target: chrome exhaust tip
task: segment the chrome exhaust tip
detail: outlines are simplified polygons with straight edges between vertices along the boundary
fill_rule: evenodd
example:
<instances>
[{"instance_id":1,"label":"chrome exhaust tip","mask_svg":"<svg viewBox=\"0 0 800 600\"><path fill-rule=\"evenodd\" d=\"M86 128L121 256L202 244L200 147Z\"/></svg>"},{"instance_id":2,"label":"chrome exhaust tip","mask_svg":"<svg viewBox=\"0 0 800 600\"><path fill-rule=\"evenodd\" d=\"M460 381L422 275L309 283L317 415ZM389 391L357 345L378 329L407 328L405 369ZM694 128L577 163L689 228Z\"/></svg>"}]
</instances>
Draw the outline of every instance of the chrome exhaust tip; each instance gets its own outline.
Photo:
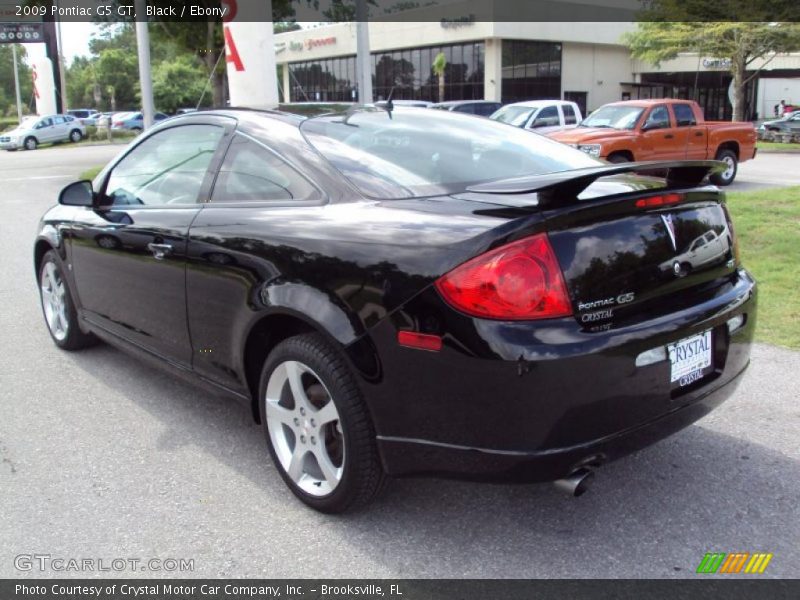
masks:
<instances>
[{"instance_id":1,"label":"chrome exhaust tip","mask_svg":"<svg viewBox=\"0 0 800 600\"><path fill-rule=\"evenodd\" d=\"M580 468L565 478L554 481L555 487L561 491L573 497L578 497L584 494L588 489L590 484L594 477L594 471L587 468Z\"/></svg>"}]
</instances>

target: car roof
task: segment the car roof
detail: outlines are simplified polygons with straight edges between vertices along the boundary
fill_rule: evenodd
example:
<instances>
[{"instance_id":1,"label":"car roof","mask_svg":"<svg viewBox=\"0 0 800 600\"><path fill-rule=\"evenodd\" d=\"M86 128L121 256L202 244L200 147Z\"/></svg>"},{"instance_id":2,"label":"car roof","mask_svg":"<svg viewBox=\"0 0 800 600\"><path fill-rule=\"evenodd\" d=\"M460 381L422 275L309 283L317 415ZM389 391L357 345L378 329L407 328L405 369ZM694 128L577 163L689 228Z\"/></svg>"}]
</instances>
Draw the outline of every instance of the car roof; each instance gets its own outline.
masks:
<instances>
[{"instance_id":1,"label":"car roof","mask_svg":"<svg viewBox=\"0 0 800 600\"><path fill-rule=\"evenodd\" d=\"M480 100L461 100L459 101L449 101L433 104L434 107L443 107L458 106L472 104L499 104L501 103L496 101Z\"/></svg>"},{"instance_id":2,"label":"car roof","mask_svg":"<svg viewBox=\"0 0 800 600\"><path fill-rule=\"evenodd\" d=\"M644 99L621 101L614 102L609 104L616 106L650 107L652 106L669 102L688 103L692 102L691 100L670 98L659 98L657 99Z\"/></svg>"},{"instance_id":3,"label":"car roof","mask_svg":"<svg viewBox=\"0 0 800 600\"><path fill-rule=\"evenodd\" d=\"M241 107L227 107L223 109L212 109L192 112L174 116L169 121L200 119L212 116L218 116L232 118L245 123L250 122L256 122L263 118L268 118L277 120L298 126L309 117L284 111L267 109L256 109ZM414 107L401 107L401 110L414 110ZM364 109L354 108L353 110L368 110Z\"/></svg>"},{"instance_id":4,"label":"car roof","mask_svg":"<svg viewBox=\"0 0 800 600\"><path fill-rule=\"evenodd\" d=\"M555 105L570 104L570 106L574 102L557 99L552 100L539 100L525 101L513 103L504 106L504 108L508 106L515 106L533 108L537 108L545 106Z\"/></svg>"}]
</instances>

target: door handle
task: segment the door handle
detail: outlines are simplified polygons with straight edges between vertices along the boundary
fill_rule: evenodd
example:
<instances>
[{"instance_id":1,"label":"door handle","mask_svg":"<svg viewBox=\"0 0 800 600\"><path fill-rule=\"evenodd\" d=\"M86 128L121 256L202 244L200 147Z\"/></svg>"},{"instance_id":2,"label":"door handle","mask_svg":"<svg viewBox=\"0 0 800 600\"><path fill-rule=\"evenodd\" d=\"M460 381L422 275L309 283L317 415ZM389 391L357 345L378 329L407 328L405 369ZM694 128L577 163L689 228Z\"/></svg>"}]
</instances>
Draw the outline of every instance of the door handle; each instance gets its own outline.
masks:
<instances>
[{"instance_id":1,"label":"door handle","mask_svg":"<svg viewBox=\"0 0 800 600\"><path fill-rule=\"evenodd\" d=\"M703 136L703 132L702 131L698 131L694 133L695 137L701 137Z\"/></svg>"},{"instance_id":2,"label":"door handle","mask_svg":"<svg viewBox=\"0 0 800 600\"><path fill-rule=\"evenodd\" d=\"M147 245L148 249L152 252L155 259L158 260L163 260L167 255L172 254L173 246L169 244L149 243Z\"/></svg>"},{"instance_id":3,"label":"door handle","mask_svg":"<svg viewBox=\"0 0 800 600\"><path fill-rule=\"evenodd\" d=\"M673 139L674 137L674 135L672 134L667 134L663 137L666 139Z\"/></svg>"}]
</instances>

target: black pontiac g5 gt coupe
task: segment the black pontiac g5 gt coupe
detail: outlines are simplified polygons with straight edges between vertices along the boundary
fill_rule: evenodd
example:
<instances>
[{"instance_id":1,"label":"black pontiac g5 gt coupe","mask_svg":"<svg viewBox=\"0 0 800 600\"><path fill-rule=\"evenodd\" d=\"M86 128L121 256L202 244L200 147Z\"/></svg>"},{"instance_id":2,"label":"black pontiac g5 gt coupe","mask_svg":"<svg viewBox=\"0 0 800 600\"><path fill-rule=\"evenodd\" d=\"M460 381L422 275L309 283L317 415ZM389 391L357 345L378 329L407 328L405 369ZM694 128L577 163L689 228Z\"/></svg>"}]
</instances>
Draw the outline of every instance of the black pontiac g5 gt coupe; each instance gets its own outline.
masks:
<instances>
[{"instance_id":1,"label":"black pontiac g5 gt coupe","mask_svg":"<svg viewBox=\"0 0 800 600\"><path fill-rule=\"evenodd\" d=\"M596 468L688 426L730 396L747 366L756 310L756 284L739 262L733 228L720 191L702 182L717 162L640 163L607 165L559 143L498 123L445 111L365 109L308 119L277 112L234 110L194 113L165 121L137 140L92 181L69 185L41 222L35 245L35 264L45 321L57 346L73 351L102 338L246 404L263 427L271 457L292 493L317 510L339 513L373 499L387 476L425 475L526 482L555 480L578 495Z\"/></svg>"}]
</instances>

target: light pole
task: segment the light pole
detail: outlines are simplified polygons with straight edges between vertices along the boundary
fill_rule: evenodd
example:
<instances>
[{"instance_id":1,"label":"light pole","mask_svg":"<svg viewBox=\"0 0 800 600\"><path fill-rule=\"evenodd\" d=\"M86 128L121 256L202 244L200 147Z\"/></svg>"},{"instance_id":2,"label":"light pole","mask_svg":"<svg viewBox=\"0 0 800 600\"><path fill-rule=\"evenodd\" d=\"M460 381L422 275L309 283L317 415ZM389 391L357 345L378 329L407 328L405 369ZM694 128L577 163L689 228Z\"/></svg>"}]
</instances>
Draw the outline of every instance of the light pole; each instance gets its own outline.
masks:
<instances>
[{"instance_id":1,"label":"light pole","mask_svg":"<svg viewBox=\"0 0 800 600\"><path fill-rule=\"evenodd\" d=\"M135 9L137 15L135 24L137 44L143 119L143 126L145 130L152 126L154 119L154 108L151 73L149 36L148 23L146 19L146 0L136 0Z\"/></svg>"},{"instance_id":2,"label":"light pole","mask_svg":"<svg viewBox=\"0 0 800 600\"><path fill-rule=\"evenodd\" d=\"M359 104L364 104L373 103L372 74L370 56L368 20L368 16L366 4L366 0L356 0L356 32L357 52L356 61L357 81L359 100Z\"/></svg>"},{"instance_id":3,"label":"light pole","mask_svg":"<svg viewBox=\"0 0 800 600\"><path fill-rule=\"evenodd\" d=\"M16 101L19 122L21 123L22 119L22 110L21 95L19 81L18 64L17 55L16 44L12 44L12 51L14 74Z\"/></svg>"},{"instance_id":4,"label":"light pole","mask_svg":"<svg viewBox=\"0 0 800 600\"><path fill-rule=\"evenodd\" d=\"M61 100L61 106L62 114L66 114L68 107L65 69L66 67L63 52L63 38L61 28L61 20L59 16L56 22L57 26L56 31L56 35L58 48L58 52L57 61L58 59ZM59 3L56 1L56 7L59 8Z\"/></svg>"}]
</instances>

